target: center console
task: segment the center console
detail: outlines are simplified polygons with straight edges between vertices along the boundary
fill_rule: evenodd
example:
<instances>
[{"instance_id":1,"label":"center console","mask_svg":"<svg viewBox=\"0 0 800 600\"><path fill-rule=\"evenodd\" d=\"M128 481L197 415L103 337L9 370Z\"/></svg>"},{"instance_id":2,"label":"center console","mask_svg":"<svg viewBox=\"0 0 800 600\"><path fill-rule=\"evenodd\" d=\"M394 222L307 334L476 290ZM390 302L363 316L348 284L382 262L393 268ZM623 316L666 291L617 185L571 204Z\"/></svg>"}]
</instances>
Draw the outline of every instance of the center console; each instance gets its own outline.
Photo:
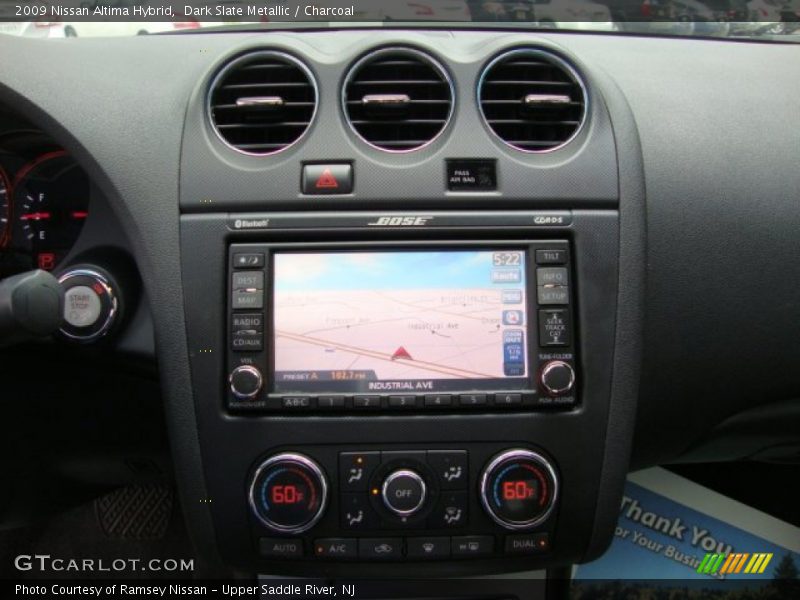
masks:
<instances>
[{"instance_id":1,"label":"center console","mask_svg":"<svg viewBox=\"0 0 800 600\"><path fill-rule=\"evenodd\" d=\"M193 267L187 271L188 293L223 298L224 313L209 311L200 303L188 303L195 363L194 374L212 512L217 523L217 539L226 559L267 573L357 575L360 564L371 563L371 574L400 567L420 575L474 571L488 573L580 560L592 529L607 419L616 296L616 217L575 211L426 213L423 225L399 229L388 223L417 218L406 214L351 213L347 214L291 213L184 219L184 242Z\"/></svg>"},{"instance_id":2,"label":"center console","mask_svg":"<svg viewBox=\"0 0 800 600\"><path fill-rule=\"evenodd\" d=\"M269 52L254 38L218 57L198 83L187 109L181 156L181 273L191 374L191 404L173 408L197 436L199 454L185 458L187 486L201 498L185 498L202 537L224 565L263 575L343 578L438 578L505 574L577 564L602 554L612 538L627 469L638 368L643 274L643 195L638 139L625 99L601 71L579 63L550 41L521 34L387 30L383 31L336 32L292 33L272 38ZM262 86L281 97L259 97Z\"/></svg>"}]
</instances>

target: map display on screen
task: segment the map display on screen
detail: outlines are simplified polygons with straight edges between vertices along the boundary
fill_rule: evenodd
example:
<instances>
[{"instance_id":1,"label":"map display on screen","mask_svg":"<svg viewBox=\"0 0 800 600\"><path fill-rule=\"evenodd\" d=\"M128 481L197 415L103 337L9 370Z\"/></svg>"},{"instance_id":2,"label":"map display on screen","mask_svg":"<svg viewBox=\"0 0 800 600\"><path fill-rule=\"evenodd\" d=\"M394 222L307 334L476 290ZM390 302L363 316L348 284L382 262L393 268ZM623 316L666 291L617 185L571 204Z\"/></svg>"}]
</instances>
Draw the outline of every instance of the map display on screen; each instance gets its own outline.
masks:
<instances>
[{"instance_id":1,"label":"map display on screen","mask_svg":"<svg viewBox=\"0 0 800 600\"><path fill-rule=\"evenodd\" d=\"M273 329L274 333L274 391L301 391L414 392L481 389L522 389L527 387L527 331L525 251L519 250L475 250L350 252L277 252L274 257Z\"/></svg>"}]
</instances>

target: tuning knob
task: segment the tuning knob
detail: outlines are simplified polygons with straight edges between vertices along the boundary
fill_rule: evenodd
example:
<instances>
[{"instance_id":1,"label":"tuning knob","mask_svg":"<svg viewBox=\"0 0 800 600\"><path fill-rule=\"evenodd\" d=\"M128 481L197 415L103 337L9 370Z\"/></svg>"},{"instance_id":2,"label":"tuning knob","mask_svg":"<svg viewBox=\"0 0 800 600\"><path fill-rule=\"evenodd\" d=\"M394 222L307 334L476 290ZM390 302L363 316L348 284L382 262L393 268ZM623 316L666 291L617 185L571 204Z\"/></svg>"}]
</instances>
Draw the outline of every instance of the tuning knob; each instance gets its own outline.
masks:
<instances>
[{"instance_id":1,"label":"tuning knob","mask_svg":"<svg viewBox=\"0 0 800 600\"><path fill-rule=\"evenodd\" d=\"M546 363L542 368L540 374L540 383L549 396L560 396L568 393L573 389L575 382L575 373L573 367L569 364L560 360L554 360Z\"/></svg>"},{"instance_id":2,"label":"tuning knob","mask_svg":"<svg viewBox=\"0 0 800 600\"><path fill-rule=\"evenodd\" d=\"M230 391L239 399L244 400L254 398L261 391L263 384L263 378L260 371L256 367L248 365L244 365L234 368L229 377Z\"/></svg>"}]
</instances>

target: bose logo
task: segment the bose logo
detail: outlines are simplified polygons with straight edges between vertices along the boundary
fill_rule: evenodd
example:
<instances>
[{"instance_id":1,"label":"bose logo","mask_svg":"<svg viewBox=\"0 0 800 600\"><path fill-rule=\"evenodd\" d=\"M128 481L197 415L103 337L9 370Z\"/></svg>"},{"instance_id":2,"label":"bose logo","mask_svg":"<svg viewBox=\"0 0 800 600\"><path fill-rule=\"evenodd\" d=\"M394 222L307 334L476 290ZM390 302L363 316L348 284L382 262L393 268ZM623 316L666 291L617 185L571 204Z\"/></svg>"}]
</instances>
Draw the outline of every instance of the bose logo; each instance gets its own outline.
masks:
<instances>
[{"instance_id":1,"label":"bose logo","mask_svg":"<svg viewBox=\"0 0 800 600\"><path fill-rule=\"evenodd\" d=\"M380 217L375 221L366 223L369 226L425 226L434 217L422 216L412 216L408 217Z\"/></svg>"}]
</instances>

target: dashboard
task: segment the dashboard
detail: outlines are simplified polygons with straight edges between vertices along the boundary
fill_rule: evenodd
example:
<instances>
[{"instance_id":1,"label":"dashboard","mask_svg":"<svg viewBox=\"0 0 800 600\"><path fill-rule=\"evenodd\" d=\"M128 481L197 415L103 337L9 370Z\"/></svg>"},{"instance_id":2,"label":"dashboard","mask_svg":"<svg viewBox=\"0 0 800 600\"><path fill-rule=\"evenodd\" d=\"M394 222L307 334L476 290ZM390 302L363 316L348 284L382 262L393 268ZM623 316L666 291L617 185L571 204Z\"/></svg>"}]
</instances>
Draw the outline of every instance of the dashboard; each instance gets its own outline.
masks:
<instances>
[{"instance_id":1,"label":"dashboard","mask_svg":"<svg viewBox=\"0 0 800 600\"><path fill-rule=\"evenodd\" d=\"M784 124L798 121L797 45L623 36L381 28L160 36L107 40L0 40L9 67L0 76L0 208L3 276L39 267L59 276L77 312L61 336L63 344L104 345L115 353L157 360L176 481L197 551L213 562L250 573L347 577L363 573L402 577L490 575L569 566L601 555L612 538L626 474L632 468L694 458L733 460L793 444L793 433L771 440L724 427L726 419L797 398L795 302L796 242L799 129ZM785 372L779 381L758 373ZM782 93L767 93L778 79Z\"/></svg>"}]
</instances>

